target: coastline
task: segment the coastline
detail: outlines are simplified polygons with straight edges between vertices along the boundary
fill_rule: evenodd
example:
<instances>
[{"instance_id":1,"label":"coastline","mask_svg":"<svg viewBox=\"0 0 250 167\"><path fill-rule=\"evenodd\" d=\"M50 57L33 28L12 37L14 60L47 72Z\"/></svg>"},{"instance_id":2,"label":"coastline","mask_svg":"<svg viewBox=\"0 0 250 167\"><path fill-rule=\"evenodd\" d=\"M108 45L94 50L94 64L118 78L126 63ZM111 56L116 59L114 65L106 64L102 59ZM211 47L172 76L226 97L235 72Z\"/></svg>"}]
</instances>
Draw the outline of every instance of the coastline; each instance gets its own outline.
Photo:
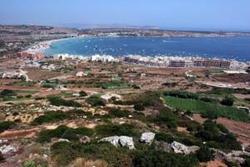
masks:
<instances>
[{"instance_id":1,"label":"coastline","mask_svg":"<svg viewBox=\"0 0 250 167\"><path fill-rule=\"evenodd\" d=\"M126 63L143 65L147 66L168 67L191 67L210 66L208 65L204 65L204 62L214 64L219 67L224 67L232 69L243 69L247 68L250 64L250 62L246 62L240 61L233 59L218 58L214 57L209 58L200 56L189 56L165 55L157 56L135 55L129 55L115 56L104 54L103 55L97 54L92 55L88 56L81 55L67 54L68 53L63 54L45 55L45 50L50 48L53 43L60 41L67 40L75 38L82 38L92 36L90 35L82 35L73 37L57 39L40 42L31 46L23 52L36 56L37 55L43 55L40 57L49 57L55 59L77 59L85 61L91 61L114 62L122 62Z\"/></svg>"}]
</instances>

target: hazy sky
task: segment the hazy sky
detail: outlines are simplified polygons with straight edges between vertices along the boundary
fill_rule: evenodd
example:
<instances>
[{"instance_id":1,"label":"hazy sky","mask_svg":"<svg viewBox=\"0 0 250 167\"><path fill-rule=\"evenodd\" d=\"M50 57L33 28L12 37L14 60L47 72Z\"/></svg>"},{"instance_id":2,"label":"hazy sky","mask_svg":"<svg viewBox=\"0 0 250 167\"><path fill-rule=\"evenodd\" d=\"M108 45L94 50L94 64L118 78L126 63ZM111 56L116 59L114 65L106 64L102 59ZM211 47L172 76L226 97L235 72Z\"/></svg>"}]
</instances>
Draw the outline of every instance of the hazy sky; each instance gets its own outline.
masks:
<instances>
[{"instance_id":1,"label":"hazy sky","mask_svg":"<svg viewBox=\"0 0 250 167\"><path fill-rule=\"evenodd\" d=\"M250 31L250 0L0 0L0 24L33 24L56 25L109 25L113 24L122 25L147 26L156 26L171 29L187 29L210 30L239 30Z\"/></svg>"}]
</instances>

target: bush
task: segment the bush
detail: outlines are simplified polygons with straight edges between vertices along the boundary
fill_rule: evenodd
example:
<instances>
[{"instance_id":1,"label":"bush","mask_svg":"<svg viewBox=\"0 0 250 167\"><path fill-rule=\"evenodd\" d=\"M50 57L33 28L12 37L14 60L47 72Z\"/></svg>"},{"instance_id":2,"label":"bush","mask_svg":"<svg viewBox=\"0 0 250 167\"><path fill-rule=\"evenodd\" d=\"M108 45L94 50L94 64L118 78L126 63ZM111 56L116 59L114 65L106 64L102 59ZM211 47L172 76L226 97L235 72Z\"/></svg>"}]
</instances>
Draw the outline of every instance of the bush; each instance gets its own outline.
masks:
<instances>
[{"instance_id":1,"label":"bush","mask_svg":"<svg viewBox=\"0 0 250 167\"><path fill-rule=\"evenodd\" d=\"M6 89L4 90L0 93L0 96L4 97L9 96L17 96L17 93L15 91Z\"/></svg>"},{"instance_id":2,"label":"bush","mask_svg":"<svg viewBox=\"0 0 250 167\"><path fill-rule=\"evenodd\" d=\"M186 156L177 154L163 152L161 151L150 150L147 150L143 151L136 151L136 152L133 159L133 166L136 167L194 167L198 165L198 161L195 156L190 155Z\"/></svg>"},{"instance_id":3,"label":"bush","mask_svg":"<svg viewBox=\"0 0 250 167\"><path fill-rule=\"evenodd\" d=\"M124 117L128 117L129 116L129 112L124 110L117 109L113 109L109 112L109 116L110 115L114 117L118 117L120 118Z\"/></svg>"},{"instance_id":4,"label":"bush","mask_svg":"<svg viewBox=\"0 0 250 167\"><path fill-rule=\"evenodd\" d=\"M129 124L115 125L107 124L109 125L99 125L96 127L96 131L97 135L106 136L111 136L115 135L119 136L123 135L128 136L134 136L138 133L136 133L135 128L134 126Z\"/></svg>"},{"instance_id":5,"label":"bush","mask_svg":"<svg viewBox=\"0 0 250 167\"><path fill-rule=\"evenodd\" d=\"M203 127L194 135L197 137L202 139L202 140L207 142L210 147L218 148L220 149L237 150L241 150L241 145L237 140L234 135L227 130L223 125L219 125L214 122L210 120L208 120L204 122Z\"/></svg>"},{"instance_id":6,"label":"bush","mask_svg":"<svg viewBox=\"0 0 250 167\"><path fill-rule=\"evenodd\" d=\"M197 122L193 121L189 121L191 122L188 122L186 126L187 126L187 130L191 132L195 132L199 130L201 127L201 125Z\"/></svg>"},{"instance_id":7,"label":"bush","mask_svg":"<svg viewBox=\"0 0 250 167\"><path fill-rule=\"evenodd\" d=\"M0 133L4 132L4 131L12 128L16 125L15 124L14 122L6 121L2 121L4 122L0 122Z\"/></svg>"},{"instance_id":8,"label":"bush","mask_svg":"<svg viewBox=\"0 0 250 167\"><path fill-rule=\"evenodd\" d=\"M134 109L138 111L142 111L145 110L145 106L144 108L143 104L139 103L134 105Z\"/></svg>"},{"instance_id":9,"label":"bush","mask_svg":"<svg viewBox=\"0 0 250 167\"><path fill-rule=\"evenodd\" d=\"M196 155L199 161L202 162L207 162L213 160L214 156L213 153L215 153L206 146L202 146L197 152Z\"/></svg>"},{"instance_id":10,"label":"bush","mask_svg":"<svg viewBox=\"0 0 250 167\"><path fill-rule=\"evenodd\" d=\"M250 67L248 67L246 71L248 73L250 73Z\"/></svg>"},{"instance_id":11,"label":"bush","mask_svg":"<svg viewBox=\"0 0 250 167\"><path fill-rule=\"evenodd\" d=\"M199 98L198 94L193 93L189 92L181 91L166 91L168 92L164 92L164 96L169 96L181 98L190 99L197 99Z\"/></svg>"},{"instance_id":12,"label":"bush","mask_svg":"<svg viewBox=\"0 0 250 167\"><path fill-rule=\"evenodd\" d=\"M79 137L82 136L91 136L93 135L93 131L91 129L85 128L81 128L73 129L66 126L59 126L59 127L53 130L45 130L40 132L38 136L38 142L42 143L46 142L50 142L51 138L62 138L75 141L79 140Z\"/></svg>"},{"instance_id":13,"label":"bush","mask_svg":"<svg viewBox=\"0 0 250 167\"><path fill-rule=\"evenodd\" d=\"M244 162L241 166L244 167L249 167L250 165L250 157L247 157Z\"/></svg>"},{"instance_id":14,"label":"bush","mask_svg":"<svg viewBox=\"0 0 250 167\"><path fill-rule=\"evenodd\" d=\"M218 114L216 111L207 111L202 113L201 112L201 116L205 118L212 119L210 120L214 119L217 119L219 115Z\"/></svg>"},{"instance_id":15,"label":"bush","mask_svg":"<svg viewBox=\"0 0 250 167\"><path fill-rule=\"evenodd\" d=\"M0 152L0 163L4 161L5 161L5 159L1 151Z\"/></svg>"},{"instance_id":16,"label":"bush","mask_svg":"<svg viewBox=\"0 0 250 167\"><path fill-rule=\"evenodd\" d=\"M160 123L162 125L167 125L168 128L175 128L177 127L177 123L178 119L177 115L176 115L171 111L164 110L160 111L159 115L151 121L157 122L155 123Z\"/></svg>"},{"instance_id":17,"label":"bush","mask_svg":"<svg viewBox=\"0 0 250 167\"><path fill-rule=\"evenodd\" d=\"M84 91L80 91L79 93L81 97L86 97L88 94Z\"/></svg>"},{"instance_id":18,"label":"bush","mask_svg":"<svg viewBox=\"0 0 250 167\"><path fill-rule=\"evenodd\" d=\"M22 167L40 167L37 165L36 164L34 161L30 160L24 162Z\"/></svg>"},{"instance_id":19,"label":"bush","mask_svg":"<svg viewBox=\"0 0 250 167\"><path fill-rule=\"evenodd\" d=\"M66 100L56 96L50 96L52 97L48 97L48 99L51 104L51 105L60 106L75 107L81 107L81 104L72 100Z\"/></svg>"},{"instance_id":20,"label":"bush","mask_svg":"<svg viewBox=\"0 0 250 167\"><path fill-rule=\"evenodd\" d=\"M33 121L32 124L37 125L39 125L45 123L55 122L63 120L68 118L69 117L66 113L60 112L49 112L45 113L45 115L41 116L40 116Z\"/></svg>"},{"instance_id":21,"label":"bush","mask_svg":"<svg viewBox=\"0 0 250 167\"><path fill-rule=\"evenodd\" d=\"M226 96L221 102L222 105L229 106L233 106L234 102L234 99L232 97Z\"/></svg>"},{"instance_id":22,"label":"bush","mask_svg":"<svg viewBox=\"0 0 250 167\"><path fill-rule=\"evenodd\" d=\"M174 141L174 137L173 136L169 134L163 133L159 132L161 133L157 133L155 136L155 139L158 141L162 141L166 142L171 143Z\"/></svg>"},{"instance_id":23,"label":"bush","mask_svg":"<svg viewBox=\"0 0 250 167\"><path fill-rule=\"evenodd\" d=\"M109 166L116 167L125 167L132 166L132 160L130 155L129 154L129 150L124 148L117 148L109 143L94 143L82 144L76 143L58 142L51 146L52 158L53 156L57 163L57 166L66 166L76 158L79 157L83 157L86 159L94 160L97 159L105 160L108 164Z\"/></svg>"},{"instance_id":24,"label":"bush","mask_svg":"<svg viewBox=\"0 0 250 167\"><path fill-rule=\"evenodd\" d=\"M100 96L94 95L92 96L90 96L90 97L86 99L86 102L90 104L95 107L100 106L105 106L105 104L103 100L102 100Z\"/></svg>"}]
</instances>

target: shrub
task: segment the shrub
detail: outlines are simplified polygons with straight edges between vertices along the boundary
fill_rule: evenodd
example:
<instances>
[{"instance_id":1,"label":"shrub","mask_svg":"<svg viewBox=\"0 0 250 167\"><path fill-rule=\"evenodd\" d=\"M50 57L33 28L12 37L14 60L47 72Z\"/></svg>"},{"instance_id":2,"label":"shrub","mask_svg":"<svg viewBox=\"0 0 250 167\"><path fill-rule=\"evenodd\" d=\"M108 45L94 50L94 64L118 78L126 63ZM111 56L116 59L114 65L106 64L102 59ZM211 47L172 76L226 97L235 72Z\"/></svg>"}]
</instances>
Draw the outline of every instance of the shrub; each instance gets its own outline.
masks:
<instances>
[{"instance_id":1,"label":"shrub","mask_svg":"<svg viewBox=\"0 0 250 167\"><path fill-rule=\"evenodd\" d=\"M81 104L75 101L71 100L66 100L56 96L50 96L52 97L48 97L49 102L53 105L57 106L61 106L74 107L81 107Z\"/></svg>"},{"instance_id":2,"label":"shrub","mask_svg":"<svg viewBox=\"0 0 250 167\"><path fill-rule=\"evenodd\" d=\"M0 152L0 163L4 161L5 159L1 151Z\"/></svg>"},{"instance_id":3,"label":"shrub","mask_svg":"<svg viewBox=\"0 0 250 167\"><path fill-rule=\"evenodd\" d=\"M181 91L166 91L168 92L164 92L164 96L169 96L181 98L190 99L197 99L199 98L198 94L193 93L189 92Z\"/></svg>"},{"instance_id":4,"label":"shrub","mask_svg":"<svg viewBox=\"0 0 250 167\"><path fill-rule=\"evenodd\" d=\"M0 96L4 97L9 96L17 96L17 93L15 91L6 89L4 90L0 93Z\"/></svg>"},{"instance_id":5,"label":"shrub","mask_svg":"<svg viewBox=\"0 0 250 167\"><path fill-rule=\"evenodd\" d=\"M201 116L205 118L212 119L210 120L214 119L217 119L218 117L218 113L215 111L207 111L202 113L201 112Z\"/></svg>"},{"instance_id":6,"label":"shrub","mask_svg":"<svg viewBox=\"0 0 250 167\"><path fill-rule=\"evenodd\" d=\"M30 160L28 160L27 162L26 160L23 164L23 167L38 167L34 161Z\"/></svg>"},{"instance_id":7,"label":"shrub","mask_svg":"<svg viewBox=\"0 0 250 167\"><path fill-rule=\"evenodd\" d=\"M92 143L84 144L75 143L60 142L53 144L51 148L52 156L56 160L57 164L57 166L66 166L76 158L79 157L83 157L86 159L92 160L99 159L105 160L108 164L109 166L116 167L123 167L132 166L132 160L130 155L128 154L129 150L124 148L117 148L109 143Z\"/></svg>"},{"instance_id":8,"label":"shrub","mask_svg":"<svg viewBox=\"0 0 250 167\"><path fill-rule=\"evenodd\" d=\"M215 153L206 146L202 146L196 153L196 155L199 161L202 162L207 162L211 160L213 160L214 156L213 153Z\"/></svg>"},{"instance_id":9,"label":"shrub","mask_svg":"<svg viewBox=\"0 0 250 167\"><path fill-rule=\"evenodd\" d=\"M139 86L135 84L133 84L132 87L134 89L141 89L140 86Z\"/></svg>"},{"instance_id":10,"label":"shrub","mask_svg":"<svg viewBox=\"0 0 250 167\"><path fill-rule=\"evenodd\" d=\"M121 117L119 118L124 117L128 117L129 116L129 112L124 110L118 109L112 109L109 113L111 116L116 117Z\"/></svg>"},{"instance_id":11,"label":"shrub","mask_svg":"<svg viewBox=\"0 0 250 167\"><path fill-rule=\"evenodd\" d=\"M221 102L222 105L229 106L233 106L234 102L234 99L232 97L226 96Z\"/></svg>"},{"instance_id":12,"label":"shrub","mask_svg":"<svg viewBox=\"0 0 250 167\"><path fill-rule=\"evenodd\" d=\"M159 115L154 118L153 121L159 123L163 125L167 125L167 127L172 128L176 128L177 126L177 122L178 118L177 115L176 115L171 111L163 110L161 111L160 111Z\"/></svg>"},{"instance_id":13,"label":"shrub","mask_svg":"<svg viewBox=\"0 0 250 167\"><path fill-rule=\"evenodd\" d=\"M247 157L244 162L241 166L244 167L249 167L250 165L250 157Z\"/></svg>"},{"instance_id":14,"label":"shrub","mask_svg":"<svg viewBox=\"0 0 250 167\"><path fill-rule=\"evenodd\" d=\"M218 148L222 149L237 150L241 150L241 146L240 144L232 133L229 132L223 125L219 125L214 122L210 120L208 120L204 122L203 127L194 135L197 137L202 139L202 140L207 142L210 147Z\"/></svg>"},{"instance_id":15,"label":"shrub","mask_svg":"<svg viewBox=\"0 0 250 167\"><path fill-rule=\"evenodd\" d=\"M59 126L59 127L53 130L45 130L40 132L38 136L38 142L42 143L47 142L48 142L52 139L50 138L62 138L75 141L79 140L79 136L89 136L93 135L93 131L91 129L85 128L79 128L73 129L66 126Z\"/></svg>"},{"instance_id":16,"label":"shrub","mask_svg":"<svg viewBox=\"0 0 250 167\"><path fill-rule=\"evenodd\" d=\"M4 132L4 131L12 128L16 125L15 124L14 122L6 121L2 121L4 122L0 122L0 133Z\"/></svg>"},{"instance_id":17,"label":"shrub","mask_svg":"<svg viewBox=\"0 0 250 167\"><path fill-rule=\"evenodd\" d=\"M178 154L168 153L161 151L150 150L147 150L143 151L136 151L136 152L133 159L133 166L136 167L179 167L194 167L198 165L198 161L195 156L190 155L186 156L180 155Z\"/></svg>"},{"instance_id":18,"label":"shrub","mask_svg":"<svg viewBox=\"0 0 250 167\"><path fill-rule=\"evenodd\" d=\"M49 112L45 113L45 115L41 116L40 116L33 121L32 124L37 125L43 124L44 123L55 122L63 120L68 118L69 117L66 113L60 112Z\"/></svg>"},{"instance_id":19,"label":"shrub","mask_svg":"<svg viewBox=\"0 0 250 167\"><path fill-rule=\"evenodd\" d=\"M173 136L169 134L163 133L159 132L161 133L157 133L155 136L155 139L158 141L164 141L170 143L172 143L174 141L174 137Z\"/></svg>"},{"instance_id":20,"label":"shrub","mask_svg":"<svg viewBox=\"0 0 250 167\"><path fill-rule=\"evenodd\" d=\"M79 93L81 97L86 97L88 94L84 91L80 91Z\"/></svg>"},{"instance_id":21,"label":"shrub","mask_svg":"<svg viewBox=\"0 0 250 167\"><path fill-rule=\"evenodd\" d=\"M96 95L92 95L94 96L90 96L90 97L86 99L86 102L90 104L95 107L98 106L105 106L105 104L103 100L102 100L100 96Z\"/></svg>"},{"instance_id":22,"label":"shrub","mask_svg":"<svg viewBox=\"0 0 250 167\"><path fill-rule=\"evenodd\" d=\"M134 105L134 109L138 111L142 111L145 110L145 106L144 108L143 104L139 103Z\"/></svg>"},{"instance_id":23,"label":"shrub","mask_svg":"<svg viewBox=\"0 0 250 167\"><path fill-rule=\"evenodd\" d=\"M250 67L248 67L246 71L248 73L250 73Z\"/></svg>"},{"instance_id":24,"label":"shrub","mask_svg":"<svg viewBox=\"0 0 250 167\"><path fill-rule=\"evenodd\" d=\"M189 131L194 132L198 131L201 127L201 126L198 122L192 121L191 121L186 124L188 132Z\"/></svg>"},{"instance_id":25,"label":"shrub","mask_svg":"<svg viewBox=\"0 0 250 167\"><path fill-rule=\"evenodd\" d=\"M96 131L98 135L105 136L111 136L115 135L122 136L120 135L131 136L135 136L137 134L135 130L135 127L134 126L129 124L115 125L107 124L109 125L99 125L96 127Z\"/></svg>"}]
</instances>

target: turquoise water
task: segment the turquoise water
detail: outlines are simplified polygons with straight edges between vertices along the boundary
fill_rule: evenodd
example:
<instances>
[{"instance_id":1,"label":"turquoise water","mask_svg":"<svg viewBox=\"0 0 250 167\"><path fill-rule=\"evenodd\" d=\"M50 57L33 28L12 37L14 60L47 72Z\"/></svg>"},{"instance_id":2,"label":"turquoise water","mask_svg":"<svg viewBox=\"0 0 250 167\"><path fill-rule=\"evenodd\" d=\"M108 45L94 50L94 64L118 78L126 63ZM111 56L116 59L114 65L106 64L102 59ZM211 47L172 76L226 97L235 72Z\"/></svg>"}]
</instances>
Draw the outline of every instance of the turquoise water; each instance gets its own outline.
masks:
<instances>
[{"instance_id":1,"label":"turquoise water","mask_svg":"<svg viewBox=\"0 0 250 167\"><path fill-rule=\"evenodd\" d=\"M170 38L164 37L79 37L60 41L53 43L51 47L45 51L45 55L51 56L57 54L67 54L87 56L91 56L97 54L103 55L122 56L130 55L153 56L197 56L213 58L213 57L230 59L234 59L242 61L250 61L250 37L199 37L195 38L189 37L174 37Z\"/></svg>"}]
</instances>

